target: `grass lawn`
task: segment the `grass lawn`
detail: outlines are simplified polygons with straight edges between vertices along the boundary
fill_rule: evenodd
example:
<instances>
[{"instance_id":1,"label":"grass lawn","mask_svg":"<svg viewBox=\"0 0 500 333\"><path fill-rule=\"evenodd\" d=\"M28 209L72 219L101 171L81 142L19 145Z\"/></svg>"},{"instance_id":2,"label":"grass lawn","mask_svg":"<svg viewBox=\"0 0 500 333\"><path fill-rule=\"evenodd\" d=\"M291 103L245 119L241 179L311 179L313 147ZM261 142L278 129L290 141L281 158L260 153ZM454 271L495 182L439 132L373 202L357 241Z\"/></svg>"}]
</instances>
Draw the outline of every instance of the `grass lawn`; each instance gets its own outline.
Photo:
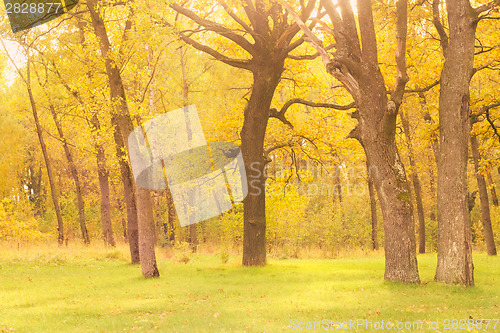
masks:
<instances>
[{"instance_id":1,"label":"grass lawn","mask_svg":"<svg viewBox=\"0 0 500 333\"><path fill-rule=\"evenodd\" d=\"M4 244L0 248L0 332L115 332L119 331L202 332L266 332L299 331L291 328L324 320L339 322L365 320L362 325L392 322L395 326L399 322L414 325L412 329L391 329L395 332L475 332L465 326L453 328L451 320L446 330L445 319L500 319L500 258L474 254L476 286L469 289L432 282L436 264L436 254L418 255L422 285L403 285L383 282L384 265L383 256L378 254L362 257L327 260L269 260L269 265L262 268L245 268L240 265L240 257L233 257L224 265L217 256L198 255L186 264L167 259L163 249L158 250L161 278L150 280L142 279L140 267L126 263L126 247L110 250L94 247L64 248L35 246L19 248ZM500 323L490 322L488 329L484 329L486 321L478 332L500 332ZM320 331L382 331L361 326L356 330L352 329L333 329ZM439 329L428 329L429 322L439 320ZM423 329L417 328L421 322Z\"/></svg>"}]
</instances>

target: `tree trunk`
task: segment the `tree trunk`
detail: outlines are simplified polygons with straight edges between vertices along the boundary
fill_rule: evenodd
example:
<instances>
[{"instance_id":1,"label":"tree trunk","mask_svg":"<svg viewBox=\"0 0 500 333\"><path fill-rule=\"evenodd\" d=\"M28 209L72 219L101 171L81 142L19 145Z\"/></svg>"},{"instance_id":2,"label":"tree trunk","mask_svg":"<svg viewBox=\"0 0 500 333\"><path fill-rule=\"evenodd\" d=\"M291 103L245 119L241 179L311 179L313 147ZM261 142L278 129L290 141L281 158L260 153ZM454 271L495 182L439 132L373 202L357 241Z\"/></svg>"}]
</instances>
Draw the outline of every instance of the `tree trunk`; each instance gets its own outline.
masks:
<instances>
[{"instance_id":1,"label":"tree trunk","mask_svg":"<svg viewBox=\"0 0 500 333\"><path fill-rule=\"evenodd\" d=\"M415 228L412 209L410 187L406 178L406 172L398 151L395 138L397 113L403 101L404 88L408 79L406 68L407 1L397 1L396 5L397 27L397 47L395 56L396 60L397 74L395 88L389 101L384 79L379 66L376 34L373 19L373 11L371 2L367 0L359 0L358 5L360 31L362 50L358 43L356 48L360 49L361 61L359 65L353 67L356 73L358 112L357 117L358 125L350 136L358 139L365 151L368 164L372 172L382 212L384 226L385 252L385 279L389 281L397 281L410 283L419 282L419 277L416 254ZM357 37L356 27L351 27L353 37Z\"/></svg>"},{"instance_id":2,"label":"tree trunk","mask_svg":"<svg viewBox=\"0 0 500 333\"><path fill-rule=\"evenodd\" d=\"M159 277L159 272L157 267L155 249L155 228L150 191L137 186L136 190L137 202L137 208L139 219L139 243L141 266L143 276L147 278Z\"/></svg>"},{"instance_id":3,"label":"tree trunk","mask_svg":"<svg viewBox=\"0 0 500 333\"><path fill-rule=\"evenodd\" d=\"M125 242L128 243L127 223L127 221L123 216L122 214L123 210L123 204L119 197L118 196L116 197L117 207L120 212L120 216L122 228L122 235Z\"/></svg>"},{"instance_id":4,"label":"tree trunk","mask_svg":"<svg viewBox=\"0 0 500 333\"><path fill-rule=\"evenodd\" d=\"M160 192L159 190L155 190L154 192L153 190L153 201L155 217L155 242L158 243L159 238L160 240L160 235L166 231L165 228L165 224L163 220L161 209Z\"/></svg>"},{"instance_id":5,"label":"tree trunk","mask_svg":"<svg viewBox=\"0 0 500 333\"><path fill-rule=\"evenodd\" d=\"M280 81L284 65L282 61L275 66L265 62L253 73L253 86L250 98L244 112L244 121L241 133L241 149L245 165L249 188L248 194L244 201L244 225L243 248L243 266L261 266L266 264L266 233L265 178L264 169L266 163L263 152L264 142L270 107L276 87Z\"/></svg>"},{"instance_id":6,"label":"tree trunk","mask_svg":"<svg viewBox=\"0 0 500 333\"><path fill-rule=\"evenodd\" d=\"M166 192L165 190L168 210L168 236L169 244L173 246L175 243L175 232L174 223L177 215L176 212L175 207L170 189L169 188L167 184Z\"/></svg>"},{"instance_id":7,"label":"tree trunk","mask_svg":"<svg viewBox=\"0 0 500 333\"><path fill-rule=\"evenodd\" d=\"M487 170L487 174L486 172L488 182L489 182L490 189L492 200L493 205L495 206L499 206L499 202L496 191L495 185L492 178L490 170Z\"/></svg>"},{"instance_id":8,"label":"tree trunk","mask_svg":"<svg viewBox=\"0 0 500 333\"><path fill-rule=\"evenodd\" d=\"M100 204L101 222L104 244L115 248L116 244L112 227L111 212L110 194L109 181L109 173L106 167L106 159L104 150L101 144L96 144L97 155L96 157L98 169L98 174L100 190Z\"/></svg>"},{"instance_id":9,"label":"tree trunk","mask_svg":"<svg viewBox=\"0 0 500 333\"><path fill-rule=\"evenodd\" d=\"M459 283L467 286L474 285L471 238L470 217L468 207L467 169L468 155L469 119L469 105L470 101L469 86L472 75L474 58L475 26L473 12L468 0L448 1L447 9L450 35L448 41L442 40L445 59L441 76L439 105L440 147L438 165L438 181L437 198L438 220L438 259L435 279L440 282L451 283Z\"/></svg>"},{"instance_id":10,"label":"tree trunk","mask_svg":"<svg viewBox=\"0 0 500 333\"><path fill-rule=\"evenodd\" d=\"M120 168L120 173L122 182L127 215L127 230L129 247L131 255L131 263L134 264L140 263L139 246L138 217L134 186L132 180L132 172L126 160L126 157L124 152L125 146L123 139L120 133L114 115L112 118L113 134L115 143L116 155Z\"/></svg>"},{"instance_id":11,"label":"tree trunk","mask_svg":"<svg viewBox=\"0 0 500 333\"><path fill-rule=\"evenodd\" d=\"M106 158L103 145L98 140L100 139L95 138L94 146L96 150L96 159L98 171L98 175L100 190L100 202L101 224L103 235L104 245L114 247L116 246L112 227L110 193L109 178L109 173L106 166ZM100 124L96 113L94 114L92 120L93 131L100 130Z\"/></svg>"},{"instance_id":12,"label":"tree trunk","mask_svg":"<svg viewBox=\"0 0 500 333\"><path fill-rule=\"evenodd\" d=\"M472 135L470 136L471 143L471 147L474 165L478 187L479 196L480 200L481 214L481 219L483 227L484 239L486 244L487 250L488 255L497 255L494 236L492 227L489 203L486 181L484 175L480 173L479 166L479 162L481 158L479 151L479 146L478 141L476 136Z\"/></svg>"},{"instance_id":13,"label":"tree trunk","mask_svg":"<svg viewBox=\"0 0 500 333\"><path fill-rule=\"evenodd\" d=\"M133 126L129 111L124 87L119 67L111 57L110 53L111 47L105 26L101 16L97 9L97 0L90 0L86 3L90 11L93 26L95 34L99 40L99 44L104 61L109 82L110 94L110 98L115 110L116 123L119 131L118 136L121 136L128 152L128 135L133 131ZM150 192L137 186L135 190L137 207L139 238L139 252L141 267L144 277L148 278L160 276L156 263L154 236L154 222Z\"/></svg>"},{"instance_id":14,"label":"tree trunk","mask_svg":"<svg viewBox=\"0 0 500 333\"><path fill-rule=\"evenodd\" d=\"M58 119L54 106L50 103L49 107L52 117L57 129L59 137L63 143L63 147L70 171L75 185L77 200L77 204L80 228L84 242L86 245L90 244L90 240L87 229L86 225L85 210L85 205L82 188L78 173L72 154L70 150L63 132L62 127Z\"/></svg>"},{"instance_id":15,"label":"tree trunk","mask_svg":"<svg viewBox=\"0 0 500 333\"><path fill-rule=\"evenodd\" d=\"M387 98L381 74L372 76L367 73L366 81L360 80L360 89L365 96L360 99L360 120L359 127L361 135L361 142L364 148L369 165L375 170L374 183L376 187L384 221L385 257L385 279L389 281L414 282L419 282L419 278L416 254L415 229L412 210L410 188L406 178L406 173L398 152L395 140L395 126L396 114L387 109ZM367 124L379 124L384 122L386 126L372 126ZM380 79L374 82L373 78Z\"/></svg>"},{"instance_id":16,"label":"tree trunk","mask_svg":"<svg viewBox=\"0 0 500 333\"><path fill-rule=\"evenodd\" d=\"M378 237L378 223L377 208L375 192L373 177L371 174L370 169L367 164L367 172L368 170L367 180L369 192L371 212L371 227L372 231L371 234L372 246L373 250L379 250Z\"/></svg>"},{"instance_id":17,"label":"tree trunk","mask_svg":"<svg viewBox=\"0 0 500 333\"><path fill-rule=\"evenodd\" d=\"M432 165L429 165L430 185L431 198L432 204L430 210L430 220L434 222L436 221L436 212L435 214L436 206L436 198L435 179L436 177ZM435 123L431 116L427 107L427 103L425 93L421 92L419 95L421 108L424 113L424 119L428 125L433 126ZM438 161L439 151L439 143L438 134L431 130L430 137L431 146L436 165L437 165Z\"/></svg>"},{"instance_id":18,"label":"tree trunk","mask_svg":"<svg viewBox=\"0 0 500 333\"><path fill-rule=\"evenodd\" d=\"M189 87L186 70L186 62L185 55L187 51L184 47L180 47L180 56L182 75L182 79L183 79L182 83L184 106L189 106ZM191 248L193 252L197 252L198 242L197 228L195 224L191 224L189 227L189 241ZM190 128L187 129L190 131Z\"/></svg>"},{"instance_id":19,"label":"tree trunk","mask_svg":"<svg viewBox=\"0 0 500 333\"><path fill-rule=\"evenodd\" d=\"M341 205L343 201L342 189L342 185L340 177L340 174L341 170L339 165L335 165L334 167L336 171L334 175L334 191L333 189L334 203L337 196Z\"/></svg>"},{"instance_id":20,"label":"tree trunk","mask_svg":"<svg viewBox=\"0 0 500 333\"><path fill-rule=\"evenodd\" d=\"M28 54L27 69L27 74L26 85L32 111L36 128L36 130L42 152L46 166L50 188L51 188L51 195L57 220L58 240L58 244L61 245L64 243L64 232L63 221L60 207L56 188L49 157L46 145L43 136L43 131L41 126L39 122L38 114L36 104L31 87L30 62L29 56Z\"/></svg>"},{"instance_id":21,"label":"tree trunk","mask_svg":"<svg viewBox=\"0 0 500 333\"><path fill-rule=\"evenodd\" d=\"M412 135L410 131L410 125L408 120L405 115L401 111L400 117L405 135L407 144L410 164L411 174L415 195L416 204L417 208L417 214L419 223L418 227L419 243L418 249L421 254L425 253L425 246L426 242L425 237L425 218L422 198L422 194L421 187L414 155L412 141Z\"/></svg>"}]
</instances>

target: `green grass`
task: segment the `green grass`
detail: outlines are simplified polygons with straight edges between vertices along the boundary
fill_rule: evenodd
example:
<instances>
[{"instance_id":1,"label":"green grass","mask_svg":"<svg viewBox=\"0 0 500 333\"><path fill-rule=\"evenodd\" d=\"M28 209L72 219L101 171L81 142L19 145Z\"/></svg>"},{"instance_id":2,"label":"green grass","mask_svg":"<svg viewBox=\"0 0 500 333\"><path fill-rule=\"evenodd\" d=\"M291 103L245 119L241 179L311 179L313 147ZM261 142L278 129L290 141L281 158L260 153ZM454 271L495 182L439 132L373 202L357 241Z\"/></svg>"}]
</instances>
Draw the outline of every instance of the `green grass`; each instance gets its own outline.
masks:
<instances>
[{"instance_id":1,"label":"green grass","mask_svg":"<svg viewBox=\"0 0 500 333\"><path fill-rule=\"evenodd\" d=\"M161 279L143 280L139 267L126 263L126 247L113 250L90 248L20 247L1 246L0 251L0 332L116 332L120 331L201 332L270 332L291 331L290 320L295 319L302 322L323 320L345 321L364 318L373 322L423 322L424 330L391 330L397 332L468 332L464 330L443 330L443 319L500 318L500 259L478 254L474 255L476 287L470 288L443 285L432 281L436 262L436 254L418 255L422 285L404 285L383 282L384 263L382 255L326 260L269 260L269 265L262 268L246 268L239 265L240 257L232 256L227 264L222 264L218 257L199 254L186 264L167 259L161 248L158 252ZM440 319L440 330L428 330L428 320ZM479 332L500 332L500 322L494 330L492 326Z\"/></svg>"}]
</instances>

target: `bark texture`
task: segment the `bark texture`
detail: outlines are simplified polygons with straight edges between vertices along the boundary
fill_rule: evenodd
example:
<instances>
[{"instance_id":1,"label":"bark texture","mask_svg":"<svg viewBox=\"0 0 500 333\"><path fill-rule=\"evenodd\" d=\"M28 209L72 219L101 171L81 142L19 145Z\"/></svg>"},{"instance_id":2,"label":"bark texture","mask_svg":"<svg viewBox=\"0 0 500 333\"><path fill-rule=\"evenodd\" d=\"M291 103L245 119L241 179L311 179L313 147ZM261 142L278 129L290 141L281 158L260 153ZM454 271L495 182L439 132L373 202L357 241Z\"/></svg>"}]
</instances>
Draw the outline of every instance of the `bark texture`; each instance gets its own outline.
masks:
<instances>
[{"instance_id":1,"label":"bark texture","mask_svg":"<svg viewBox=\"0 0 500 333\"><path fill-rule=\"evenodd\" d=\"M435 280L447 283L459 283L465 285L474 285L470 221L468 205L467 169L468 155L469 119L469 107L470 101L469 86L473 71L475 33L477 17L468 0L456 0L447 2L447 9L449 32L448 37L439 17L439 0L434 0L434 22L440 35L445 59L441 75L441 87L439 103L440 145L438 164L438 177L437 200L438 222L438 259Z\"/></svg>"}]
</instances>

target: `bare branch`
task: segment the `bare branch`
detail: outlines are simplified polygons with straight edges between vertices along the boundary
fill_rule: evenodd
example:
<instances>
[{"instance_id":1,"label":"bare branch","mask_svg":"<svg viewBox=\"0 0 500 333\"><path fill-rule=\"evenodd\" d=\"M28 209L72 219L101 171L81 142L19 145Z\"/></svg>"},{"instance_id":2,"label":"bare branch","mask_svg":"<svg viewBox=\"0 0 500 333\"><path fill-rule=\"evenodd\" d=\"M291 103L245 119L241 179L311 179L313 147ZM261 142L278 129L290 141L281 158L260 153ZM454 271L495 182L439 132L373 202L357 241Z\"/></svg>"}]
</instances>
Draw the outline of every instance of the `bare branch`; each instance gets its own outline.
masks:
<instances>
[{"instance_id":1,"label":"bare branch","mask_svg":"<svg viewBox=\"0 0 500 333\"><path fill-rule=\"evenodd\" d=\"M436 80L436 81L426 87L420 88L417 86L413 89L409 89L405 90L405 93L421 93L426 92L430 90L434 87L440 84L440 80Z\"/></svg>"},{"instance_id":2,"label":"bare branch","mask_svg":"<svg viewBox=\"0 0 500 333\"><path fill-rule=\"evenodd\" d=\"M275 118L279 120L292 129L295 127L291 124L285 116L286 112L292 105L296 104L300 104L312 107L321 108L326 108L340 110L347 110L356 107L354 102L350 104L346 105L340 105L328 103L318 103L309 101L299 98L294 98L286 102L282 107L279 112L274 108L270 110L270 118Z\"/></svg>"},{"instance_id":3,"label":"bare branch","mask_svg":"<svg viewBox=\"0 0 500 333\"><path fill-rule=\"evenodd\" d=\"M316 53L309 55L288 55L288 58L294 60L313 60L319 57L321 53L317 52ZM326 50L330 50L334 48L335 48L336 45L335 44L331 44L326 47L323 48Z\"/></svg>"},{"instance_id":4,"label":"bare branch","mask_svg":"<svg viewBox=\"0 0 500 333\"><path fill-rule=\"evenodd\" d=\"M355 103L354 102L347 105L340 105L328 103L318 103L309 101L299 98L294 98L285 103L279 112L279 113L284 115L289 108L293 105L296 104L300 104L312 107L322 108L326 108L340 110L348 110L356 107Z\"/></svg>"},{"instance_id":5,"label":"bare branch","mask_svg":"<svg viewBox=\"0 0 500 333\"><path fill-rule=\"evenodd\" d=\"M284 51L287 55L294 50L304 43L306 39L304 34L302 37L298 39L294 42L289 45ZM316 25L317 24L316 19L319 20L324 16L326 15L326 12L324 12L319 14L317 18L308 26L309 30L312 31ZM296 23L294 24L301 30L300 26Z\"/></svg>"},{"instance_id":6,"label":"bare branch","mask_svg":"<svg viewBox=\"0 0 500 333\"><path fill-rule=\"evenodd\" d=\"M323 46L322 42L307 26L301 18L293 9L288 3L284 3L286 10L294 17L295 21L304 33L305 37L310 44L317 50L321 57L325 66L331 62L330 56Z\"/></svg>"},{"instance_id":7,"label":"bare branch","mask_svg":"<svg viewBox=\"0 0 500 333\"><path fill-rule=\"evenodd\" d=\"M280 144L272 147L264 151L264 156L267 161L270 153L276 150L281 149L287 147L291 147L291 143L287 143L283 144Z\"/></svg>"},{"instance_id":8,"label":"bare branch","mask_svg":"<svg viewBox=\"0 0 500 333\"><path fill-rule=\"evenodd\" d=\"M247 24L232 11L224 1L218 1L219 3L225 10L232 19L239 24L242 28L253 36L255 33L251 27Z\"/></svg>"},{"instance_id":9,"label":"bare branch","mask_svg":"<svg viewBox=\"0 0 500 333\"><path fill-rule=\"evenodd\" d=\"M244 37L235 33L231 30L224 26L215 22L199 17L198 15L176 3L171 3L170 7L177 12L189 18L198 24L206 28L207 30L212 31L232 41L238 45L250 54L254 55L255 51L253 45Z\"/></svg>"},{"instance_id":10,"label":"bare branch","mask_svg":"<svg viewBox=\"0 0 500 333\"><path fill-rule=\"evenodd\" d=\"M474 47L479 49L481 50L477 52L473 55L477 55L490 52L496 49L500 48L500 44L493 46L488 46L478 45ZM500 17L497 18L500 19ZM495 19L497 19L496 17Z\"/></svg>"},{"instance_id":11,"label":"bare branch","mask_svg":"<svg viewBox=\"0 0 500 333\"><path fill-rule=\"evenodd\" d=\"M198 42L191 38L181 34L180 37L183 41L192 46L198 50L208 54L215 58L217 60L227 64L233 67L239 68L251 71L252 67L249 60L238 59L234 59L226 56L213 49Z\"/></svg>"},{"instance_id":12,"label":"bare branch","mask_svg":"<svg viewBox=\"0 0 500 333\"><path fill-rule=\"evenodd\" d=\"M500 61L496 60L492 60L488 62L487 63L474 68L473 69L472 75L471 77L475 75L478 72L484 69L492 68L489 66Z\"/></svg>"},{"instance_id":13,"label":"bare branch","mask_svg":"<svg viewBox=\"0 0 500 333\"><path fill-rule=\"evenodd\" d=\"M492 1L476 8L475 7L476 16L477 14L480 20L483 17L479 17L480 13L481 15L482 13L490 10L497 6L500 6L500 0L494 0Z\"/></svg>"},{"instance_id":14,"label":"bare branch","mask_svg":"<svg viewBox=\"0 0 500 333\"><path fill-rule=\"evenodd\" d=\"M271 111L270 112L269 117L272 118L278 119L279 120L284 124L288 126L293 130L294 128L293 124L285 117L285 115L277 111L277 109L273 108L269 110Z\"/></svg>"},{"instance_id":15,"label":"bare branch","mask_svg":"<svg viewBox=\"0 0 500 333\"><path fill-rule=\"evenodd\" d=\"M494 120L491 119L489 111L491 109L500 106L500 103L495 103L483 108L486 115L486 118L488 122L492 128L496 136L498 137L500 143L500 134L495 124L494 125Z\"/></svg>"}]
</instances>

